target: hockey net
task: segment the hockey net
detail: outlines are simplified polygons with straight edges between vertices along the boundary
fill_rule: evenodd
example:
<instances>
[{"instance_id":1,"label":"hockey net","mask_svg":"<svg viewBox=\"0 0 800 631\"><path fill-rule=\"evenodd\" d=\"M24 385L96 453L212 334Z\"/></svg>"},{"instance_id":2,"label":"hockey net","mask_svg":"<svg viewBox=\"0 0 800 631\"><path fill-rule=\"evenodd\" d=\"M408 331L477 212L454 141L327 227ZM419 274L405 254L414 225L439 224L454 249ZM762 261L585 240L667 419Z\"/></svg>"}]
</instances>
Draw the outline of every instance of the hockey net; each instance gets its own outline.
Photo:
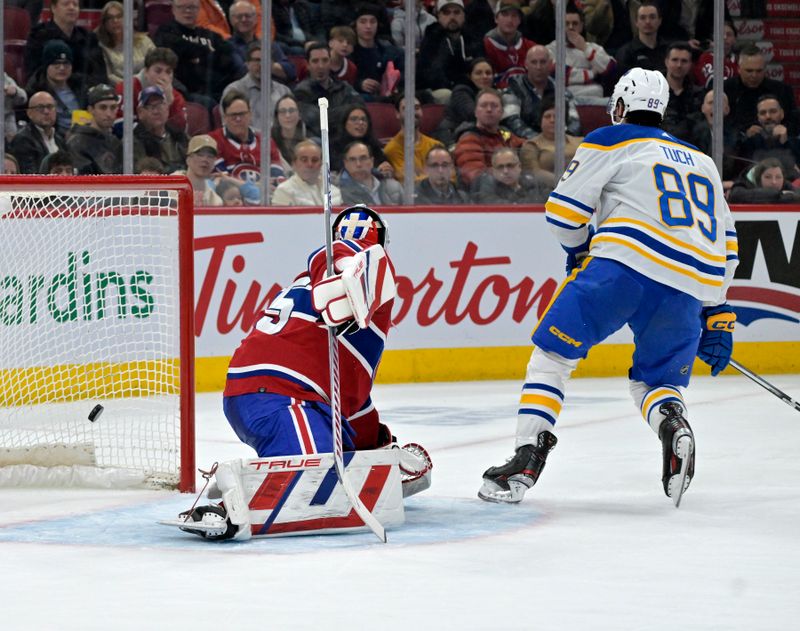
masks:
<instances>
[{"instance_id":1,"label":"hockey net","mask_svg":"<svg viewBox=\"0 0 800 631\"><path fill-rule=\"evenodd\" d=\"M192 195L187 179L174 177L111 176L100 177L0 176L0 446L0 485L39 485L142 486L194 490L194 473ZM90 414L100 404L101 414Z\"/></svg>"}]
</instances>

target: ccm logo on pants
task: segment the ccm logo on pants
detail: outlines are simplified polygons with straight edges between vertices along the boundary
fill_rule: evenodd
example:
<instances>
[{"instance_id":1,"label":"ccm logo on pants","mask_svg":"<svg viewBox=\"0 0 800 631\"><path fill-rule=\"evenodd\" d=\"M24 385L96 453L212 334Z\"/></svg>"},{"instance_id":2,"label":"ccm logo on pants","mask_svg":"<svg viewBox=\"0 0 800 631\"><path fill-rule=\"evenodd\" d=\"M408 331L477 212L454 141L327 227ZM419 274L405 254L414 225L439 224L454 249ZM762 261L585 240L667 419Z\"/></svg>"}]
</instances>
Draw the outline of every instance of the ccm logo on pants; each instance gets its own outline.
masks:
<instances>
[{"instance_id":1,"label":"ccm logo on pants","mask_svg":"<svg viewBox=\"0 0 800 631\"><path fill-rule=\"evenodd\" d=\"M577 348L583 345L583 343L574 339L565 333L561 331L552 324L549 329L548 328L549 332L555 336L560 340Z\"/></svg>"}]
</instances>

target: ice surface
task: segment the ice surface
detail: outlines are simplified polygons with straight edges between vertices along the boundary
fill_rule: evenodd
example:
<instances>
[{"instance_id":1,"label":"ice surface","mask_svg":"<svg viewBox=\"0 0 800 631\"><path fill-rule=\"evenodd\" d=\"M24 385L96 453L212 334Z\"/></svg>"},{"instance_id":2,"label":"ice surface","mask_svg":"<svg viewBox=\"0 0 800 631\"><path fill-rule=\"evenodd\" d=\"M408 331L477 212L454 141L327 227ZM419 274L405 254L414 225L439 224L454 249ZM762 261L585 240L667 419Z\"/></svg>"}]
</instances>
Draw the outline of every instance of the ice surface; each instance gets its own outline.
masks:
<instances>
[{"instance_id":1,"label":"ice surface","mask_svg":"<svg viewBox=\"0 0 800 631\"><path fill-rule=\"evenodd\" d=\"M800 414L743 377L695 378L686 396L697 443L696 476L677 511L661 490L660 441L637 415L623 379L573 380L558 428L559 441L539 482L518 507L486 504L476 498L482 471L512 455L519 382L497 382L381 386L373 397L400 442L417 441L428 447L434 462L432 489L407 501L407 525L390 532L387 546L370 534L286 538L215 544L154 523L190 506L193 498L167 492L0 489L0 627L4 630L179 629L188 628L473 630L514 629L538 631L611 629L786 630L800 627ZM198 464L252 455L236 438L221 414L220 394L198 396ZM800 393L800 378L788 375L769 378L796 398Z\"/></svg>"}]
</instances>

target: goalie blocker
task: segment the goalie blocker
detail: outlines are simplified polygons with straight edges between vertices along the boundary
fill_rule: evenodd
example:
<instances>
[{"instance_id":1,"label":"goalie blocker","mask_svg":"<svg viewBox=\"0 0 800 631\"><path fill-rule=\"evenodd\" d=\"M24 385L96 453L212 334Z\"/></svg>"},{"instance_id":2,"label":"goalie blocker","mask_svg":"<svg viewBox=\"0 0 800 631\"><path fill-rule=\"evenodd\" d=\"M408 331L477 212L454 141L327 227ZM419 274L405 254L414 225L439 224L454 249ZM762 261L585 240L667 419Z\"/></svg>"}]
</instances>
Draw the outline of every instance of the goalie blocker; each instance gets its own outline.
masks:
<instances>
[{"instance_id":1,"label":"goalie blocker","mask_svg":"<svg viewBox=\"0 0 800 631\"><path fill-rule=\"evenodd\" d=\"M243 541L255 537L270 537L307 534L328 534L369 530L352 507L337 479L332 454L327 453L228 461L216 468L215 483L208 492L208 500L222 500L217 504L202 506L181 514L178 519L158 522L212 540L232 539ZM430 487L432 463L425 449L412 442L401 449L395 443L389 448L344 453L346 472L357 494L373 515L386 527L397 527L405 521L403 499Z\"/></svg>"},{"instance_id":2,"label":"goalie blocker","mask_svg":"<svg viewBox=\"0 0 800 631\"><path fill-rule=\"evenodd\" d=\"M321 313L326 325L333 327L339 327L352 319L361 330L368 327L376 310L396 296L396 284L389 260L382 246L377 244L337 262L336 270L342 273L325 279L314 286L312 292L312 300L314 309Z\"/></svg>"}]
</instances>

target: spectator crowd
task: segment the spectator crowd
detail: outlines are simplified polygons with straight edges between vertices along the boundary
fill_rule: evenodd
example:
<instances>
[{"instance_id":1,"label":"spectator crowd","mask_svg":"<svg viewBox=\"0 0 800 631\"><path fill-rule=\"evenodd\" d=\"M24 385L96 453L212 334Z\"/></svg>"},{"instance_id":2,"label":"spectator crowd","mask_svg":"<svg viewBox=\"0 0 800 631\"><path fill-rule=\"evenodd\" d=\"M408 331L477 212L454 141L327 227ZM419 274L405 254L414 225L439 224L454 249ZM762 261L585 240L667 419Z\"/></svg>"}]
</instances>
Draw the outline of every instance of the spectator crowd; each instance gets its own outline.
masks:
<instances>
[{"instance_id":1,"label":"spectator crowd","mask_svg":"<svg viewBox=\"0 0 800 631\"><path fill-rule=\"evenodd\" d=\"M272 130L268 138L261 137L261 0L171 0L170 13L156 19L141 1L133 45L133 103L123 103L123 4L117 0L81 7L80 0L51 0L49 16L40 16L41 3L14 3L32 11L22 67L5 77L5 173L121 174L123 111L132 108L135 173L185 173L193 185L196 203L204 205L260 204L261 143L269 141L271 202L276 205L319 205L323 201L318 98L329 99L334 203L401 204L406 160L413 161L415 204L541 204L555 185L555 143L560 133L564 135L567 162L588 132L611 121L591 122L583 113L604 108L617 79L633 66L662 71L670 86L670 99L664 120L664 130L707 153L711 153L714 88L722 89L724 102L723 179L731 202L769 203L800 200L800 123L792 86L766 77L766 56L756 44L738 40L735 24L725 12L724 77L715 85L712 48L713 0L570 0L566 6L566 129L555 129L555 27L554 0L417 0L411 17L400 0L273 0L270 56ZM415 58L416 93L403 95L406 29L411 27ZM79 24L82 8L97 9L100 23L92 31ZM413 134L414 157L405 157L405 133ZM405 110L413 107L414 130L405 130Z\"/></svg>"}]
</instances>

